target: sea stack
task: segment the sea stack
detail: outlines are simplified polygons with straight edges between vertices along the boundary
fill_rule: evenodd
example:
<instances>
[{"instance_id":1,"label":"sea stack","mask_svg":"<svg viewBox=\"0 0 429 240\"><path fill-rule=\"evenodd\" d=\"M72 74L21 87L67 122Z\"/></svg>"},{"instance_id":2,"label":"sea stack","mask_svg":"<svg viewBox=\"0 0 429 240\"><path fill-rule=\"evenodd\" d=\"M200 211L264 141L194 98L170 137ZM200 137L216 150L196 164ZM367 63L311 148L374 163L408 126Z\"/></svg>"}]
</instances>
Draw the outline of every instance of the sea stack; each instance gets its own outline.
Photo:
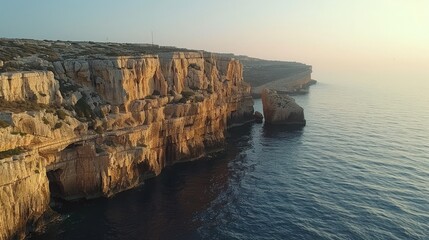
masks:
<instances>
[{"instance_id":1,"label":"sea stack","mask_svg":"<svg viewBox=\"0 0 429 240\"><path fill-rule=\"evenodd\" d=\"M266 88L262 90L261 95L263 107L263 111L265 119L265 124L270 125L283 125L291 127L303 127L306 125L306 121L304 117L304 109L296 103L293 98L285 94L280 95L276 91Z\"/></svg>"}]
</instances>

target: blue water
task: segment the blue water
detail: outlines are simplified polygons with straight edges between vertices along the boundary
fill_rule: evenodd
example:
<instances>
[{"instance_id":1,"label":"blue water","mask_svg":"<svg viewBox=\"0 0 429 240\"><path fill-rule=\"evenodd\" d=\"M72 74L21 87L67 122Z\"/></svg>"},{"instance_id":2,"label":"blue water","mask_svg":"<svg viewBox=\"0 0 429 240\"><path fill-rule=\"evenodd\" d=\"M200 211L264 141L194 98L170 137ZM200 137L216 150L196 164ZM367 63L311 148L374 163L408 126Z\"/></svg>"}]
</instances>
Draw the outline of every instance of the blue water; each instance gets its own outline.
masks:
<instances>
[{"instance_id":1,"label":"blue water","mask_svg":"<svg viewBox=\"0 0 429 240\"><path fill-rule=\"evenodd\" d=\"M168 168L158 177L150 180L142 187L119 194L110 199L103 199L66 206L61 211L63 220L49 226L44 234L33 236L33 239L429 239L429 99L426 88L404 89L385 86L367 86L320 83L312 87L310 94L295 97L297 102L304 107L307 125L302 131L286 131L279 129L268 129L260 125L237 128L230 132L227 155L214 159L181 164ZM256 109L261 109L261 102L256 100Z\"/></svg>"}]
</instances>

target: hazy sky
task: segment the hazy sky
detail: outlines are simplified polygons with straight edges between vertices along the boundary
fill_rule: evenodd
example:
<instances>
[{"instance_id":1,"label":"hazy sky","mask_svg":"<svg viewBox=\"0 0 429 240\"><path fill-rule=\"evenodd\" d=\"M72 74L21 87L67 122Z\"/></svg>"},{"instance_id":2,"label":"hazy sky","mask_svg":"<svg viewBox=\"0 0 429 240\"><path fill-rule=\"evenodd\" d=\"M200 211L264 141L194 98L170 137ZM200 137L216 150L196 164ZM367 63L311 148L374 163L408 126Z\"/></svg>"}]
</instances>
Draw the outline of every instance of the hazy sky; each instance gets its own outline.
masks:
<instances>
[{"instance_id":1,"label":"hazy sky","mask_svg":"<svg viewBox=\"0 0 429 240\"><path fill-rule=\"evenodd\" d=\"M155 44L167 45L220 52L230 52L263 58L299 61L313 65L316 77L327 77L333 73L341 77L352 77L359 68L359 73L384 78L413 75L411 78L421 79L428 77L429 63L429 1L423 0L271 0L218 0L214 1L194 0L169 1L165 0L76 0L70 1L48 0L0 0L1 5L0 24L0 36L22 38L127 42L150 42L153 30Z\"/></svg>"}]
</instances>

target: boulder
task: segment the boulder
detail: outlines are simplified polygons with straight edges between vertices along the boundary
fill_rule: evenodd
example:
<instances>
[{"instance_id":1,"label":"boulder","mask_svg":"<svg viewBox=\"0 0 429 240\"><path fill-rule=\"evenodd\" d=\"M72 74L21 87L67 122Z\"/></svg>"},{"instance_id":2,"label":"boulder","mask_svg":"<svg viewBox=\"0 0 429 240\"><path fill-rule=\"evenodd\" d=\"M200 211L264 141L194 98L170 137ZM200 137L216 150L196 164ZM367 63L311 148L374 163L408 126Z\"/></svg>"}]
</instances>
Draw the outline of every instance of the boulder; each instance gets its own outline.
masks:
<instances>
[{"instance_id":1,"label":"boulder","mask_svg":"<svg viewBox=\"0 0 429 240\"><path fill-rule=\"evenodd\" d=\"M256 123L261 123L263 122L263 118L264 118L262 114L263 113L258 112L260 111L255 111L254 114L254 118Z\"/></svg>"},{"instance_id":2,"label":"boulder","mask_svg":"<svg viewBox=\"0 0 429 240\"><path fill-rule=\"evenodd\" d=\"M276 91L268 89L263 89L261 93L262 102L263 106L263 110L265 118L265 124L270 125L285 125L293 127L302 127L306 125L306 121L304 117L304 111L302 107L297 104L293 98L287 95L279 95Z\"/></svg>"}]
</instances>

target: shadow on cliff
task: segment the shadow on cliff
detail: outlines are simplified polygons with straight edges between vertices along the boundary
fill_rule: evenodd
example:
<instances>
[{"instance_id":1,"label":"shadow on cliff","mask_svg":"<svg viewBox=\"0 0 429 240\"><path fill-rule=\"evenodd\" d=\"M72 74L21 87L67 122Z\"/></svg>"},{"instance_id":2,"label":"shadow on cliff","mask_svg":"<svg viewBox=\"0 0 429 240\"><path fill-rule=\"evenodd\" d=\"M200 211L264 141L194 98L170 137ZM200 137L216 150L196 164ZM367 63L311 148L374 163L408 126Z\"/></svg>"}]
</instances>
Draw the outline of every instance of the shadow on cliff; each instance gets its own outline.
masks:
<instances>
[{"instance_id":1,"label":"shadow on cliff","mask_svg":"<svg viewBox=\"0 0 429 240\"><path fill-rule=\"evenodd\" d=\"M230 187L231 182L240 182L246 169L245 165L246 157L242 150L252 146L248 143L251 138L252 125L246 125L228 130L227 145L225 151L214 156L197 161L185 162L164 168L159 176L149 179L140 187L120 193L109 199L102 198L72 202L64 202L56 209L62 216L63 220L50 225L45 232L32 235L30 239L92 239L96 238L111 239L113 235L115 239L199 239L198 228L214 216L206 213L214 210L212 209L222 208L229 203L231 199L239 197L235 189Z\"/></svg>"}]
</instances>

